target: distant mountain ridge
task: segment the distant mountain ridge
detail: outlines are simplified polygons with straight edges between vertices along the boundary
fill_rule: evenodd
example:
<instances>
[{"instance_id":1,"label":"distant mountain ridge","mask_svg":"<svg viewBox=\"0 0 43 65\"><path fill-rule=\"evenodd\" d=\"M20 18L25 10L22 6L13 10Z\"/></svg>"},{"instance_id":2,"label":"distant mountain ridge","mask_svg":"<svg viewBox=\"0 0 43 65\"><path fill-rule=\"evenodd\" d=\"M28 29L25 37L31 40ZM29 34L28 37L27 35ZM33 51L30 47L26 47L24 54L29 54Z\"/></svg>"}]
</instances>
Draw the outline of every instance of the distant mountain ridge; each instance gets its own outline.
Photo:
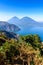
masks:
<instances>
[{"instance_id":1,"label":"distant mountain ridge","mask_svg":"<svg viewBox=\"0 0 43 65\"><path fill-rule=\"evenodd\" d=\"M2 21L0 21L0 31L4 31L13 32L19 31L21 29L19 27L13 24L10 24L6 22Z\"/></svg>"},{"instance_id":2,"label":"distant mountain ridge","mask_svg":"<svg viewBox=\"0 0 43 65\"><path fill-rule=\"evenodd\" d=\"M8 23L17 25L18 27L19 23L19 18L15 16L16 17L12 17L9 21L8 19Z\"/></svg>"},{"instance_id":3,"label":"distant mountain ridge","mask_svg":"<svg viewBox=\"0 0 43 65\"><path fill-rule=\"evenodd\" d=\"M29 17L24 17L20 19L16 17L14 17L9 20L7 21L12 24L12 23L16 25L21 28L25 28L38 27L43 27L43 24L36 21ZM42 24L42 25L41 26L41 24Z\"/></svg>"}]
</instances>

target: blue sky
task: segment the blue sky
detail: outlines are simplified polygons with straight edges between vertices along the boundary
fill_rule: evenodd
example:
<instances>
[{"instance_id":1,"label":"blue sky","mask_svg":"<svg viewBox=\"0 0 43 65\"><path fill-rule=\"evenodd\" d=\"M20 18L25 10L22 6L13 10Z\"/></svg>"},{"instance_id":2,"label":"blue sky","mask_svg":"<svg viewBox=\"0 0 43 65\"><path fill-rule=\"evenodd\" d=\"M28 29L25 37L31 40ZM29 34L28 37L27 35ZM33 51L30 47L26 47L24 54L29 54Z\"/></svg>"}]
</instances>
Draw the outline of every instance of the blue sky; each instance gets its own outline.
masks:
<instances>
[{"instance_id":1,"label":"blue sky","mask_svg":"<svg viewBox=\"0 0 43 65\"><path fill-rule=\"evenodd\" d=\"M25 16L31 17L33 19L37 21L43 21L43 0L0 0L0 20L5 21L6 21L11 18L11 17L16 16L20 18L21 18Z\"/></svg>"}]
</instances>

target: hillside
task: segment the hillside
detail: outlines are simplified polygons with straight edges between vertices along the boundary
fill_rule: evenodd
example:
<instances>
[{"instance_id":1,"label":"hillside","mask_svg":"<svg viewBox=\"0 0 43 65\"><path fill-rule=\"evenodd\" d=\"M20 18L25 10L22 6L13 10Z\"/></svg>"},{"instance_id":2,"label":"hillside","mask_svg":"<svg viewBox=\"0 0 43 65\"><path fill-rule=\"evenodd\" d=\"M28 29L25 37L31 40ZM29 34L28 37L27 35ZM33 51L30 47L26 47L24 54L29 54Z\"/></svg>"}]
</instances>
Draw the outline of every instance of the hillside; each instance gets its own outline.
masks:
<instances>
[{"instance_id":1,"label":"hillside","mask_svg":"<svg viewBox=\"0 0 43 65\"><path fill-rule=\"evenodd\" d=\"M19 31L21 29L19 27L13 24L10 24L6 22L2 21L0 21L0 31L4 31L13 32L13 33Z\"/></svg>"},{"instance_id":2,"label":"hillside","mask_svg":"<svg viewBox=\"0 0 43 65\"><path fill-rule=\"evenodd\" d=\"M37 35L36 34L34 35L20 36L19 36L18 40L14 38L10 38L10 40L8 36L7 38L5 34L4 37L2 33L0 36L0 65L19 65L17 64L22 65L43 65L43 49L42 51L43 47L41 43L40 37Z\"/></svg>"},{"instance_id":3,"label":"hillside","mask_svg":"<svg viewBox=\"0 0 43 65\"><path fill-rule=\"evenodd\" d=\"M19 35L15 33L11 32L4 31L0 31L0 36L5 36L5 37L10 39L13 38L18 39Z\"/></svg>"}]
</instances>

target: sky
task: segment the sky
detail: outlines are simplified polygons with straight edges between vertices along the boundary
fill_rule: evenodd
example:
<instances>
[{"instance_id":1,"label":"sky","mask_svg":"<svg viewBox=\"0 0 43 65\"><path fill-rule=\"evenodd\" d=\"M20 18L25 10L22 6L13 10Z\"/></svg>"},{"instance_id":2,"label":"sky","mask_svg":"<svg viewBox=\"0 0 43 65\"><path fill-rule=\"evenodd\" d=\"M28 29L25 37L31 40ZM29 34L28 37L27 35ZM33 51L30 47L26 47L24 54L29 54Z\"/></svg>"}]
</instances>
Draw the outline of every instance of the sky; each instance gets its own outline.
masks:
<instances>
[{"instance_id":1,"label":"sky","mask_svg":"<svg viewBox=\"0 0 43 65\"><path fill-rule=\"evenodd\" d=\"M43 22L43 0L0 0L0 21L6 21L15 16L18 16L16 17L21 18L25 16L31 17L33 19L39 22Z\"/></svg>"}]
</instances>

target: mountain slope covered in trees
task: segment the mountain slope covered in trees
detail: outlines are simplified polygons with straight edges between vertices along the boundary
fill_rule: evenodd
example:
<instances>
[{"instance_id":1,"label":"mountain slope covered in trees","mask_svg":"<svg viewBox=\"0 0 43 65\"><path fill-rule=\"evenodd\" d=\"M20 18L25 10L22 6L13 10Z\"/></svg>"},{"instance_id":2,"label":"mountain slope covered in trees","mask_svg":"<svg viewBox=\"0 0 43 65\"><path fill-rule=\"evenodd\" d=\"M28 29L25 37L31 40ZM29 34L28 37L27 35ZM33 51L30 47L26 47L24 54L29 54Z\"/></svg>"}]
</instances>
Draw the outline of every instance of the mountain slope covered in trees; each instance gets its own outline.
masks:
<instances>
[{"instance_id":1,"label":"mountain slope covered in trees","mask_svg":"<svg viewBox=\"0 0 43 65\"><path fill-rule=\"evenodd\" d=\"M2 36L0 33L0 65L17 65L15 64L24 65L43 65L43 47L41 43L40 37L37 35L36 34L34 35L30 34L32 35L23 36L19 36L18 40L15 38L10 38L9 40L8 36L7 38L5 34L4 37L2 33Z\"/></svg>"}]
</instances>

